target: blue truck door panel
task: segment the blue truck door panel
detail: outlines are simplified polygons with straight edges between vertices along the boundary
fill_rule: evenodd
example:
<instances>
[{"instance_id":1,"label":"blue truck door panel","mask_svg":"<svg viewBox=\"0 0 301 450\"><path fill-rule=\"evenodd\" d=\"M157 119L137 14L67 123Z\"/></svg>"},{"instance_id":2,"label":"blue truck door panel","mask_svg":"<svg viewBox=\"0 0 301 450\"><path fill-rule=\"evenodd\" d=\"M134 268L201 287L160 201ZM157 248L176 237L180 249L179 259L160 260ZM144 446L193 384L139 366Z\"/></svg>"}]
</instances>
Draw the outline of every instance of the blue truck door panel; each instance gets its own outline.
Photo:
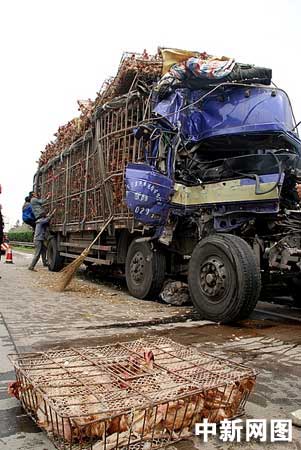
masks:
<instances>
[{"instance_id":1,"label":"blue truck door panel","mask_svg":"<svg viewBox=\"0 0 301 450\"><path fill-rule=\"evenodd\" d=\"M170 199L173 192L173 180L158 171L152 166L146 164L132 163L128 163L126 170L126 202L129 209L133 212L136 219L143 223L151 225L163 225L166 221L170 206Z\"/></svg>"}]
</instances>

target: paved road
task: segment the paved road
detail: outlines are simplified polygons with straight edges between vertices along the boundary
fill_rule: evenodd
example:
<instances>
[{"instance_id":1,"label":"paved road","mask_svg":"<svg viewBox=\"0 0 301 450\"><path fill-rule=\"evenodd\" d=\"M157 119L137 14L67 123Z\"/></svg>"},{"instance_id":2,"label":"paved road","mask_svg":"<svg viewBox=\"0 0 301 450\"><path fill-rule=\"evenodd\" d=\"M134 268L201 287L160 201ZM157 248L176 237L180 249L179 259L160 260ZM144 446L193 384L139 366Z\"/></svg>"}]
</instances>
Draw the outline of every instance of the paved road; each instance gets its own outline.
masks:
<instances>
[{"instance_id":1,"label":"paved road","mask_svg":"<svg viewBox=\"0 0 301 450\"><path fill-rule=\"evenodd\" d=\"M46 437L22 412L17 401L6 396L7 382L13 378L12 368L5 356L16 347L18 351L38 350L52 348L100 344L126 340L150 334L164 335L185 344L192 345L200 349L245 363L259 371L256 389L247 406L247 418L288 418L288 413L301 407L301 342L300 323L285 321L254 312L250 319L234 327L222 326L199 320L195 315L191 307L173 307L153 302L140 301L129 296L119 282L96 284L79 278L73 283L68 291L62 294L55 292L59 275L50 273L38 265L38 273L30 273L27 268L31 255L14 252L14 265L0 264L0 310L1 314L0 327L0 385L1 389L0 406L0 449L13 450L17 449L52 450L53 446ZM234 444L222 444L212 440L207 445L195 439L173 446L180 450L201 449L209 450L223 448L230 450ZM301 430L294 427L292 444L284 445L286 449L301 449L300 440ZM253 443L247 448L258 449L263 448L260 444ZM265 449L280 448L277 444L266 444ZM261 302L260 309L272 307ZM283 311L283 305L276 310Z\"/></svg>"}]
</instances>

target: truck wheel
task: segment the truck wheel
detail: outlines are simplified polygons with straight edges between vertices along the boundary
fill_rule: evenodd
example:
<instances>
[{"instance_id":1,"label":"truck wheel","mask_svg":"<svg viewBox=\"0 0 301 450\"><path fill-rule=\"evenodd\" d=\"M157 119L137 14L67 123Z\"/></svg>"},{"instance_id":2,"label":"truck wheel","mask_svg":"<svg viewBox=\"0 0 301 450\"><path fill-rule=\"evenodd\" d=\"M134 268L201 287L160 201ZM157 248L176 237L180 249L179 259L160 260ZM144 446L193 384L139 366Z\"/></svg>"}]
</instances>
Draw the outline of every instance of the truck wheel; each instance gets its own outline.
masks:
<instances>
[{"instance_id":1,"label":"truck wheel","mask_svg":"<svg viewBox=\"0 0 301 450\"><path fill-rule=\"evenodd\" d=\"M135 297L142 299L151 298L159 294L163 286L165 275L166 262L164 254L159 249L152 249L151 245L147 242L137 242L135 239L129 246L126 259L125 269L127 286L130 293Z\"/></svg>"},{"instance_id":2,"label":"truck wheel","mask_svg":"<svg viewBox=\"0 0 301 450\"><path fill-rule=\"evenodd\" d=\"M63 268L64 264L64 260L65 259L60 256L58 248L57 241L55 237L53 237L49 240L47 248L47 254L48 268L50 271L57 272L61 270Z\"/></svg>"},{"instance_id":3,"label":"truck wheel","mask_svg":"<svg viewBox=\"0 0 301 450\"><path fill-rule=\"evenodd\" d=\"M228 234L221 234L208 237L204 239L195 247L190 260L188 272L188 281L190 294L193 302L196 308L201 314L203 318L214 321L224 323L242 319L248 317L256 305L261 289L261 280L260 271L254 254L250 246L242 239L236 236Z\"/></svg>"}]
</instances>

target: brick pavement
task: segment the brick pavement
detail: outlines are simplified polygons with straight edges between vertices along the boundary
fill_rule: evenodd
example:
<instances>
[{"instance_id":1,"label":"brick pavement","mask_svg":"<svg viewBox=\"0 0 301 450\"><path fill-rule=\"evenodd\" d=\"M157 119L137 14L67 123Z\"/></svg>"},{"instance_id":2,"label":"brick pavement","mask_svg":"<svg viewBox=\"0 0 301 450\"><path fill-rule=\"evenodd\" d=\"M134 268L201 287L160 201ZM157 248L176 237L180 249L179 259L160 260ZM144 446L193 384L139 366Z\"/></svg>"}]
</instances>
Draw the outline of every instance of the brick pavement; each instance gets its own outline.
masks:
<instances>
[{"instance_id":1,"label":"brick pavement","mask_svg":"<svg viewBox=\"0 0 301 450\"><path fill-rule=\"evenodd\" d=\"M27 270L31 255L20 255L15 251L14 256L15 265L1 264L0 271L2 275L1 286L1 310L16 345L20 351L27 351L82 340L83 343L91 338L95 340L109 336L114 338L125 333L135 333L135 323L168 320L173 317L178 320L192 313L192 307L174 307L150 301L138 300L123 292L111 283L111 285L100 285L78 279L73 282L66 292L60 293L55 290L60 275L56 273L51 273L39 263L37 272L31 272ZM130 322L131 328L127 328Z\"/></svg>"},{"instance_id":2,"label":"brick pavement","mask_svg":"<svg viewBox=\"0 0 301 450\"><path fill-rule=\"evenodd\" d=\"M245 327L220 326L216 324L207 327L203 321L161 325L159 320L173 317L177 319L192 313L191 307L176 308L153 302L140 301L129 296L125 290L121 291L114 285L98 285L77 279L69 291L62 293L55 292L58 276L38 266L39 273L31 273L26 269L31 257L14 253L15 265L0 264L0 311L4 320L0 324L0 450L53 450L53 446L43 434L24 415L15 399L7 398L6 384L13 376L12 369L6 359L6 354L12 350L12 339L20 351L53 347L101 344L118 340L133 338L149 333L164 334L180 342L245 363L260 370L256 389L247 406L247 418L287 418L290 411L300 408L301 396L301 387L299 382L301 374L301 340L300 325L283 325L276 322L265 324L265 320L257 330L252 324L257 322L251 319ZM233 450L233 444L212 440L206 445L195 439L172 446L170 450L216 450L222 448L226 450ZM285 445L286 450L300 450L300 429L293 427L294 442ZM264 444L265 450L280 449L279 445ZM260 450L263 444L252 443L249 448ZM235 448L247 448L244 444L235 444ZM142 321L146 326L137 327ZM129 321L132 326L128 328Z\"/></svg>"}]
</instances>

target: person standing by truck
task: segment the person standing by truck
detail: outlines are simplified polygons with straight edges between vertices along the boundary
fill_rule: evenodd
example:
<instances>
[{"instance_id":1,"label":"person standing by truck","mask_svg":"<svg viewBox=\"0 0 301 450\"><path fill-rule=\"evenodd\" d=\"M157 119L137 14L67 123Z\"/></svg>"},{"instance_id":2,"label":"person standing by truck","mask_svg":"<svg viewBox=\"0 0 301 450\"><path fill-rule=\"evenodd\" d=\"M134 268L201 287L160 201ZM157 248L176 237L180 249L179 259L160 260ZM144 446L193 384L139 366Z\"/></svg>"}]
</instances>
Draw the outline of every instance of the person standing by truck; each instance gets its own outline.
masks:
<instances>
[{"instance_id":1,"label":"person standing by truck","mask_svg":"<svg viewBox=\"0 0 301 450\"><path fill-rule=\"evenodd\" d=\"M44 207L44 205L50 197L50 194L47 195L45 199L39 198L39 197L35 192L31 192L29 195L31 199L30 202L32 207L32 211L34 215L36 220L44 216L45 213L43 205Z\"/></svg>"},{"instance_id":2,"label":"person standing by truck","mask_svg":"<svg viewBox=\"0 0 301 450\"><path fill-rule=\"evenodd\" d=\"M35 216L34 216L32 207L31 202L31 198L30 196L26 196L25 199L24 203L22 207L22 219L25 224L30 225L33 229L34 231L35 227Z\"/></svg>"},{"instance_id":3,"label":"person standing by truck","mask_svg":"<svg viewBox=\"0 0 301 450\"><path fill-rule=\"evenodd\" d=\"M32 261L28 269L32 271L36 271L35 267L41 255L44 267L47 267L47 261L46 256L47 248L44 243L45 239L46 240L48 228L50 220L54 214L55 210L46 217L45 214L36 221L36 225L35 229L34 238L35 253L33 257Z\"/></svg>"}]
</instances>

